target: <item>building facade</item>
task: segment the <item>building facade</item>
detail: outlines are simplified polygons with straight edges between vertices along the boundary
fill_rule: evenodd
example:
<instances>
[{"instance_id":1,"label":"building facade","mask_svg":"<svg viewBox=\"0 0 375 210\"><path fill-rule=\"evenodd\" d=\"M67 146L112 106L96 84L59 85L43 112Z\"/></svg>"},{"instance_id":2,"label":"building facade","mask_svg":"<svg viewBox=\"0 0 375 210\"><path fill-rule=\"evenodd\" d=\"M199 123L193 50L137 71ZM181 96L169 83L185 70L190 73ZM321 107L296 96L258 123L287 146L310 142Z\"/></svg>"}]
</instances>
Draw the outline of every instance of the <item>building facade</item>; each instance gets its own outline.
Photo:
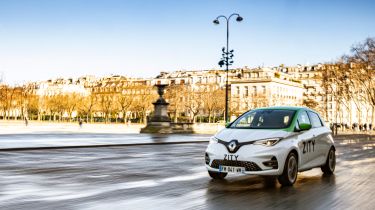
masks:
<instances>
[{"instance_id":1,"label":"building facade","mask_svg":"<svg viewBox=\"0 0 375 210\"><path fill-rule=\"evenodd\" d=\"M72 118L72 111L65 108L59 107L60 111L55 111L50 107L68 101L54 96L76 95L81 100L79 106L87 106L95 102L95 106L82 109L77 106L65 104L66 107L74 107L75 116L80 113L108 118L121 118L126 119L141 118L145 119L153 110L152 102L156 99L157 95L153 85L158 84L165 84L170 85L165 96L170 103L170 114L175 121L187 119L195 121L199 115L199 120L212 122L223 117L225 104L225 90L227 75L229 86L230 113L234 117L246 111L256 108L270 106L306 106L318 111L327 122L352 125L357 124L369 124L374 114L371 106L364 96L363 90L353 88L346 78L336 78L335 72L339 72L338 66L326 64L312 65L281 66L269 68L262 67L256 68L243 67L227 71L215 69L196 71L184 71L162 72L154 78L147 79L143 78L133 78L117 75L98 78L91 76L86 76L75 79L57 79L31 83L26 85L19 90L15 88L5 88L7 85L2 85L0 96L5 99L0 103L0 116L24 116L28 111L32 101L27 98L31 95L37 95L39 101L38 112L44 113L48 115L61 115ZM11 98L13 92L22 96ZM331 79L337 79L336 83L332 83ZM344 93L350 91L350 95ZM62 110L68 110L61 114Z\"/></svg>"},{"instance_id":2,"label":"building facade","mask_svg":"<svg viewBox=\"0 0 375 210\"><path fill-rule=\"evenodd\" d=\"M237 116L242 113L248 110L261 107L274 106L302 106L304 88L300 81L295 80L288 74L273 69L265 68L258 68L245 71L242 79L236 79L231 82L231 113Z\"/></svg>"}]
</instances>

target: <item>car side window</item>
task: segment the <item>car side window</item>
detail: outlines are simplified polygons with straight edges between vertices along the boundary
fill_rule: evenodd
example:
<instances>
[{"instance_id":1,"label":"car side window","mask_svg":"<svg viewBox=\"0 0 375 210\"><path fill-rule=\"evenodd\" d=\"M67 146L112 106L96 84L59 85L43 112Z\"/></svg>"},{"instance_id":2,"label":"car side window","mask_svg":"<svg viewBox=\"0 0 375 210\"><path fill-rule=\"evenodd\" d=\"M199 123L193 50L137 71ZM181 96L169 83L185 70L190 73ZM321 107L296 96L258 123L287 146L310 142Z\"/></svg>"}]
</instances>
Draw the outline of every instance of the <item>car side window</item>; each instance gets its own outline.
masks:
<instances>
[{"instance_id":1,"label":"car side window","mask_svg":"<svg viewBox=\"0 0 375 210\"><path fill-rule=\"evenodd\" d=\"M314 128L318 127L322 127L323 125L318 114L317 114L313 112L309 111L310 119L311 117L312 127Z\"/></svg>"},{"instance_id":2,"label":"car side window","mask_svg":"<svg viewBox=\"0 0 375 210\"><path fill-rule=\"evenodd\" d=\"M302 111L299 115L297 121L298 119L298 125L303 124L311 124L310 121L310 120L306 111Z\"/></svg>"}]
</instances>

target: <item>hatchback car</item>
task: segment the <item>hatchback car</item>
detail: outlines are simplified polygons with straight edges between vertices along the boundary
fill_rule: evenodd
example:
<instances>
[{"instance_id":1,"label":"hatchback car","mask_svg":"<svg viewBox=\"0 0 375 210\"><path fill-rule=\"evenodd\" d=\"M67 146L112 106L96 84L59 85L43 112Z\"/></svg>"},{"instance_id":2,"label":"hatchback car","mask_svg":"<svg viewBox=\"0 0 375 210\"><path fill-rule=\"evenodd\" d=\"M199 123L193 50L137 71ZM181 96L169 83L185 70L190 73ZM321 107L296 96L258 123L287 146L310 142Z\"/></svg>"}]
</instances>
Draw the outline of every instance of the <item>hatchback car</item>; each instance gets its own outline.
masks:
<instances>
[{"instance_id":1,"label":"hatchback car","mask_svg":"<svg viewBox=\"0 0 375 210\"><path fill-rule=\"evenodd\" d=\"M252 175L277 176L280 184L284 186L293 185L297 178L297 173L317 167L320 167L323 173L330 174L334 172L336 163L335 148L330 129L325 126L324 122L318 113L308 108L300 107L271 107L251 110L243 114L211 138L205 154L205 159L206 167L210 176L214 179L224 179L228 173L236 173Z\"/></svg>"}]
</instances>

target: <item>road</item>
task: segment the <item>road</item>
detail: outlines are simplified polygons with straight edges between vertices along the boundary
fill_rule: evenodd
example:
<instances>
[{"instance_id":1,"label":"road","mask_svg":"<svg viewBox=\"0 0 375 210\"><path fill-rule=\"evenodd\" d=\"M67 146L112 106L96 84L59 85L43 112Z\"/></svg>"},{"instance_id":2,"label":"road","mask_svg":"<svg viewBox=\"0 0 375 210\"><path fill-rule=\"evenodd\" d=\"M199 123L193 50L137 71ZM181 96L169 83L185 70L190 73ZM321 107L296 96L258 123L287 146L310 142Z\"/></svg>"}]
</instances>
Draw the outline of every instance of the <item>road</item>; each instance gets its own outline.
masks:
<instances>
[{"instance_id":1,"label":"road","mask_svg":"<svg viewBox=\"0 0 375 210\"><path fill-rule=\"evenodd\" d=\"M211 180L208 176L204 166L204 151L207 143L129 146L121 147L78 148L45 150L17 151L0 151L0 209L374 209L375 203L375 149L375 138L360 137L336 140L338 160L336 171L333 176L323 176L319 168L299 173L297 183L292 187L282 187L276 182L257 176L230 176L224 181Z\"/></svg>"}]
</instances>

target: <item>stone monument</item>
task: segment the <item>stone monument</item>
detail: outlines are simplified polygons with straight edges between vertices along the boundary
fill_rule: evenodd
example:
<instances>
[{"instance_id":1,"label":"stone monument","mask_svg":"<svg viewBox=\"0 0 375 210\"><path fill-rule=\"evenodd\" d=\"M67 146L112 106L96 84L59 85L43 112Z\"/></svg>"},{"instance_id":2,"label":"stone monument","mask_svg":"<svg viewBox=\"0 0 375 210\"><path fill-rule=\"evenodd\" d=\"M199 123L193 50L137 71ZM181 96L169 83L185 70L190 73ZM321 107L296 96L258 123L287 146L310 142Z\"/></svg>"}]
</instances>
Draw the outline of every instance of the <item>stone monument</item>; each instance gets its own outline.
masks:
<instances>
[{"instance_id":1,"label":"stone monument","mask_svg":"<svg viewBox=\"0 0 375 210\"><path fill-rule=\"evenodd\" d=\"M146 127L145 127L141 129L141 133L172 133L171 121L168 115L168 107L169 103L165 101L164 97L163 99L164 89L169 85L163 84L158 84L154 86L156 86L159 97L156 102L153 103L154 107L154 112L152 116L148 121Z\"/></svg>"}]
</instances>

